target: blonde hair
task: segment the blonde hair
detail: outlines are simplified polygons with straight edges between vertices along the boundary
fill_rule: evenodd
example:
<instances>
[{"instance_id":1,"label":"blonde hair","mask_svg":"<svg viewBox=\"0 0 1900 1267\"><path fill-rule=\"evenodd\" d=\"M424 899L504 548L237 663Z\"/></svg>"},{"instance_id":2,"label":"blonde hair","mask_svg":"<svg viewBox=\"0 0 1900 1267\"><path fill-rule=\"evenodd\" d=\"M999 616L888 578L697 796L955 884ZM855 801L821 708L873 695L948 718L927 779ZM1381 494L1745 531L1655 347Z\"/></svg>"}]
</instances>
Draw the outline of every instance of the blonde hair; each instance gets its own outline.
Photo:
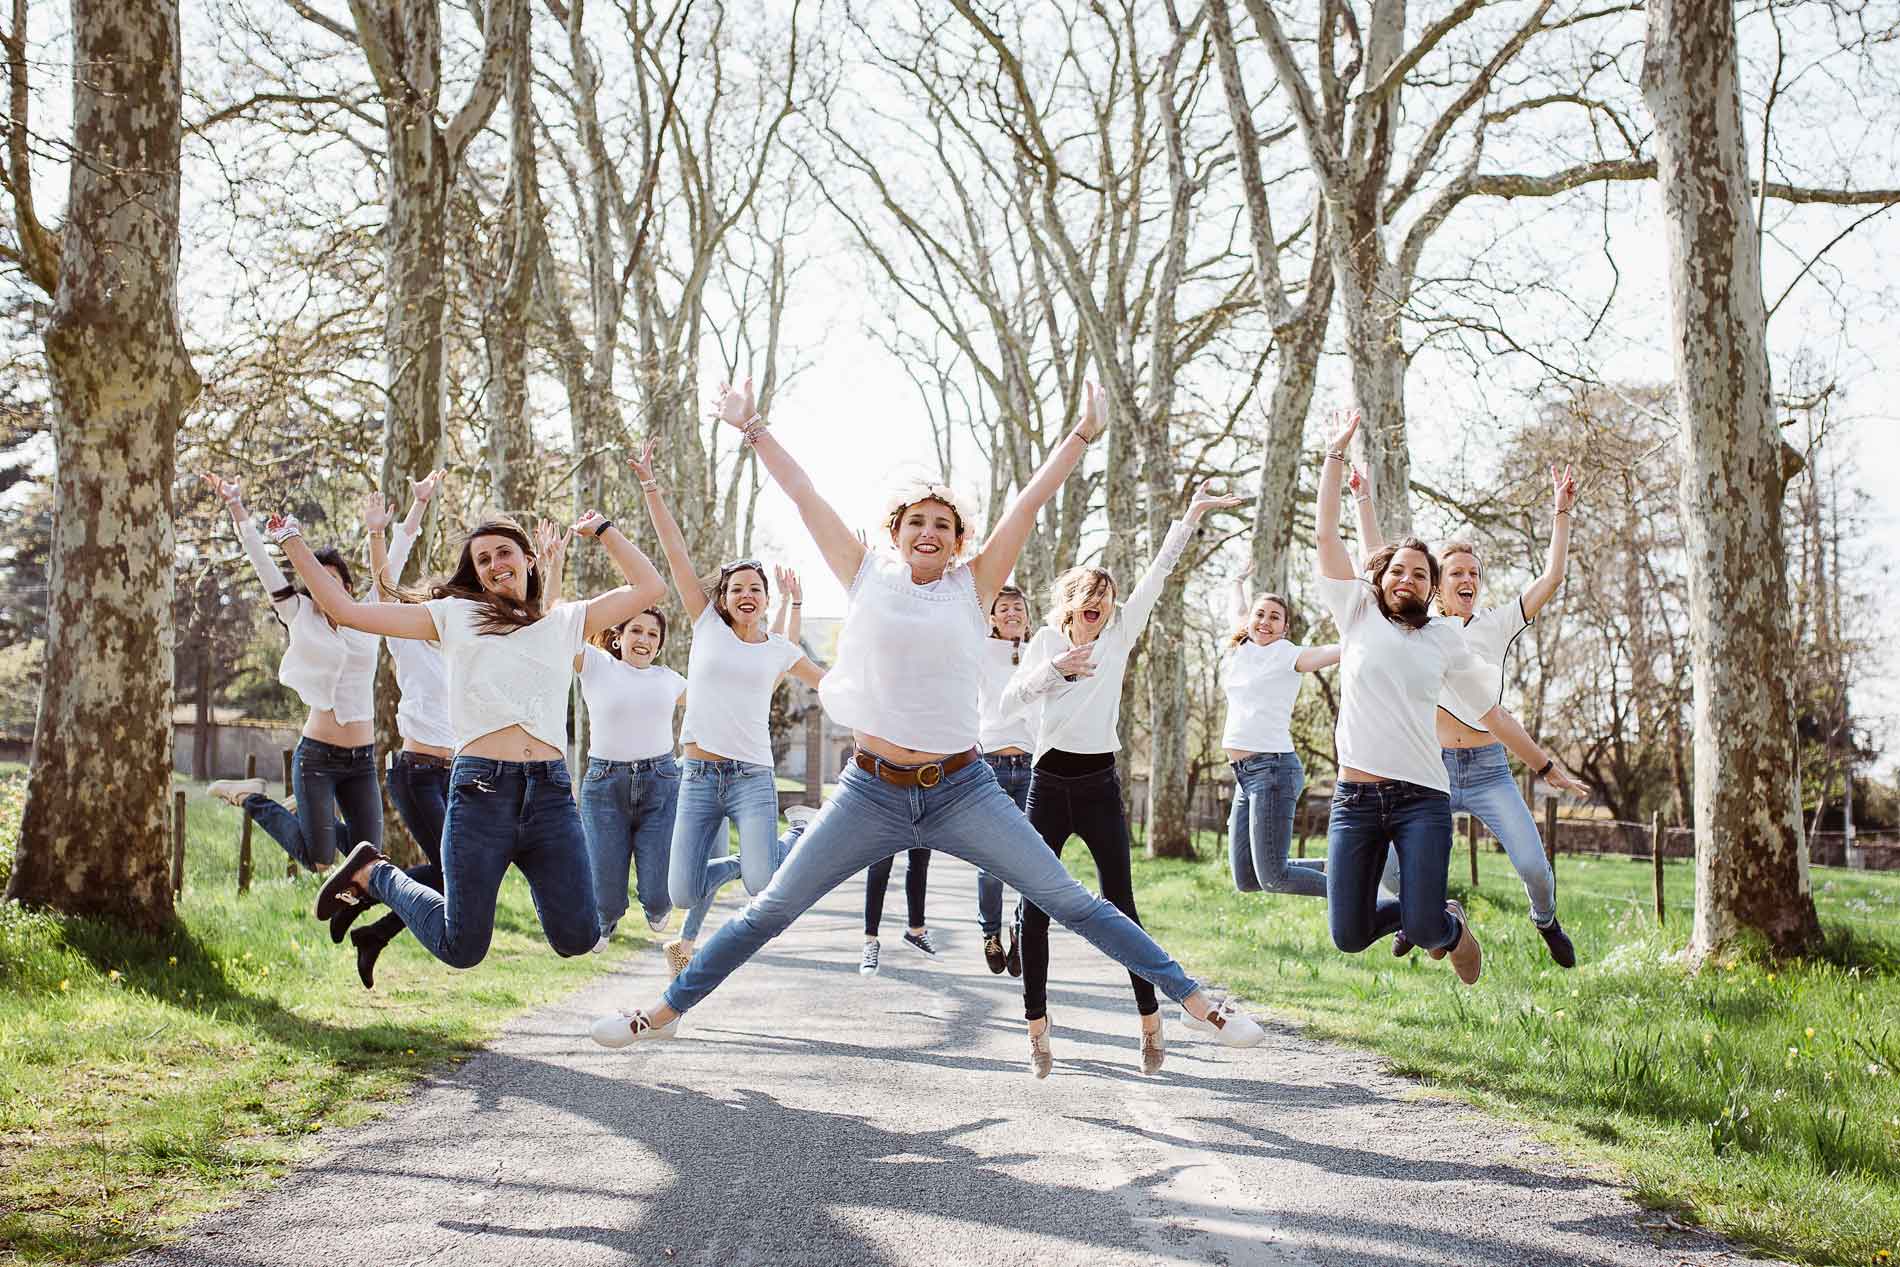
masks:
<instances>
[{"instance_id":1,"label":"blonde hair","mask_svg":"<svg viewBox=\"0 0 1900 1267\"><path fill-rule=\"evenodd\" d=\"M973 538L958 494L945 483L928 478L914 478L904 481L892 490L886 501L887 509L883 522L888 536L894 541L899 523L908 510L923 502L939 502L951 510L956 534L956 544L951 559L961 558Z\"/></svg>"},{"instance_id":2,"label":"blonde hair","mask_svg":"<svg viewBox=\"0 0 1900 1267\"><path fill-rule=\"evenodd\" d=\"M1106 568L1085 565L1071 568L1059 575L1052 584L1047 624L1067 635L1075 613L1090 599L1105 594L1112 605L1117 588L1111 573Z\"/></svg>"},{"instance_id":3,"label":"blonde hair","mask_svg":"<svg viewBox=\"0 0 1900 1267\"><path fill-rule=\"evenodd\" d=\"M1291 606L1284 597L1274 592L1263 592L1252 599L1246 611L1240 618L1229 639L1229 647L1237 647L1250 640L1253 614L1262 601L1272 601L1279 606L1283 614L1285 626L1282 637L1289 637L1291 632Z\"/></svg>"}]
</instances>

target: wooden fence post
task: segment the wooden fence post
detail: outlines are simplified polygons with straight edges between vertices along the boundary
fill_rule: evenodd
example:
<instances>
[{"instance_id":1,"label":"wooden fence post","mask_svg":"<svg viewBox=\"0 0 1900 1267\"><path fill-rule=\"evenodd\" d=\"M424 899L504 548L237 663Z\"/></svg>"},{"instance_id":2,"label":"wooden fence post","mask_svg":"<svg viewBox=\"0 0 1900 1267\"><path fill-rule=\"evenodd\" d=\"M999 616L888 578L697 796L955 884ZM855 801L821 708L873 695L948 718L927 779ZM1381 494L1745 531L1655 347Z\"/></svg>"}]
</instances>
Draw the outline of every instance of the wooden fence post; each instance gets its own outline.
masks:
<instances>
[{"instance_id":1,"label":"wooden fence post","mask_svg":"<svg viewBox=\"0 0 1900 1267\"><path fill-rule=\"evenodd\" d=\"M174 822L172 868L172 891L175 896L182 894L186 843L186 794L182 789L174 792Z\"/></svg>"},{"instance_id":2,"label":"wooden fence post","mask_svg":"<svg viewBox=\"0 0 1900 1267\"><path fill-rule=\"evenodd\" d=\"M1654 910L1659 929L1665 923L1665 893L1663 847L1664 838L1661 813L1658 811L1652 814L1651 834Z\"/></svg>"},{"instance_id":3,"label":"wooden fence post","mask_svg":"<svg viewBox=\"0 0 1900 1267\"><path fill-rule=\"evenodd\" d=\"M1477 831L1478 820L1475 814L1466 814L1466 834L1468 847L1470 882L1474 889L1479 887L1479 879Z\"/></svg>"},{"instance_id":4,"label":"wooden fence post","mask_svg":"<svg viewBox=\"0 0 1900 1267\"><path fill-rule=\"evenodd\" d=\"M1551 869L1553 894L1556 887L1556 870L1555 861L1557 853L1557 800L1555 796L1546 797L1544 804L1545 810L1545 842L1547 862Z\"/></svg>"},{"instance_id":5,"label":"wooden fence post","mask_svg":"<svg viewBox=\"0 0 1900 1267\"><path fill-rule=\"evenodd\" d=\"M1297 841L1297 858L1304 859L1307 855L1307 839L1310 826L1310 817L1303 797L1296 805L1295 826Z\"/></svg>"},{"instance_id":6,"label":"wooden fence post","mask_svg":"<svg viewBox=\"0 0 1900 1267\"><path fill-rule=\"evenodd\" d=\"M284 789L284 798L287 802L293 795L292 787L294 756L294 749L284 749L282 753L282 766ZM295 879L298 873L298 866L296 860L286 857L286 878Z\"/></svg>"},{"instance_id":7,"label":"wooden fence post","mask_svg":"<svg viewBox=\"0 0 1900 1267\"><path fill-rule=\"evenodd\" d=\"M253 866L251 845L252 821L248 812L240 810L241 816L237 885L239 894L248 893L251 883ZM256 778L257 761L255 753L249 753L245 761L245 779Z\"/></svg>"}]
</instances>

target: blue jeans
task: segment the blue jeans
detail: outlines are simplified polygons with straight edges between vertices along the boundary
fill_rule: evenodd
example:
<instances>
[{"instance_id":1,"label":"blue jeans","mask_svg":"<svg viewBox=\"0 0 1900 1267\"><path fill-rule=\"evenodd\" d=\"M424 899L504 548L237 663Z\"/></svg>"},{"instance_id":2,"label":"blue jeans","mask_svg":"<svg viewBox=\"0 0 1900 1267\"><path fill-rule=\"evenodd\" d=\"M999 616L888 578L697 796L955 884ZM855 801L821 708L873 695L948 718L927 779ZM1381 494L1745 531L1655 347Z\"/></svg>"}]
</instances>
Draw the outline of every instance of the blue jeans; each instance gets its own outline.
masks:
<instances>
[{"instance_id":1,"label":"blue jeans","mask_svg":"<svg viewBox=\"0 0 1900 1267\"><path fill-rule=\"evenodd\" d=\"M1230 817L1230 864L1236 889L1243 892L1265 892L1326 897L1328 884L1323 869L1287 861L1296 813L1304 782L1303 766L1295 752L1254 754L1232 765L1235 776L1235 795Z\"/></svg>"},{"instance_id":2,"label":"blue jeans","mask_svg":"<svg viewBox=\"0 0 1900 1267\"><path fill-rule=\"evenodd\" d=\"M1478 819L1502 845L1525 887L1532 921L1543 927L1555 919L1555 877L1547 859L1538 826L1510 770L1507 754L1501 742L1468 749L1440 749L1449 780L1451 813L1467 813ZM1384 882L1389 890L1397 884L1396 862L1388 859Z\"/></svg>"},{"instance_id":3,"label":"blue jeans","mask_svg":"<svg viewBox=\"0 0 1900 1267\"><path fill-rule=\"evenodd\" d=\"M689 758L683 761L670 849L668 882L672 904L690 909L681 937L695 939L708 914L716 890L735 878L740 879L749 895L760 894L772 880L780 854L775 837L778 818L776 782L772 768L733 760L712 761ZM739 856L729 856L725 825L728 818L737 826L740 840Z\"/></svg>"},{"instance_id":4,"label":"blue jeans","mask_svg":"<svg viewBox=\"0 0 1900 1267\"><path fill-rule=\"evenodd\" d=\"M525 875L545 936L558 955L571 956L588 953L600 937L586 843L564 760L517 762L462 756L453 763L442 844L443 889L439 893L412 879L390 863L381 861L371 868L367 885L437 958L455 968L473 967L485 957L492 939L498 892L510 863Z\"/></svg>"},{"instance_id":5,"label":"blue jeans","mask_svg":"<svg viewBox=\"0 0 1900 1267\"><path fill-rule=\"evenodd\" d=\"M375 746L341 747L303 736L296 747L292 767L292 784L297 804L296 812L259 793L245 797L243 807L247 814L279 844L293 861L311 869L332 864L338 856L337 829L340 812L350 845L366 840L380 848L382 843L382 796L377 776Z\"/></svg>"},{"instance_id":6,"label":"blue jeans","mask_svg":"<svg viewBox=\"0 0 1900 1267\"><path fill-rule=\"evenodd\" d=\"M826 893L871 863L911 847L926 847L958 857L1005 881L1060 922L1179 1002L1200 988L1141 928L1106 900L1086 891L1065 869L999 785L986 763L971 763L930 788L894 786L850 763L841 774L837 793L805 830L767 887L703 946L665 993L666 1004L680 1012L690 1009Z\"/></svg>"},{"instance_id":7,"label":"blue jeans","mask_svg":"<svg viewBox=\"0 0 1900 1267\"><path fill-rule=\"evenodd\" d=\"M1032 758L1027 754L1013 755L986 755L984 759L992 771L998 783L1019 809L1025 809L1030 780ZM979 869L977 884L979 926L984 937L1000 936L1004 882Z\"/></svg>"},{"instance_id":8,"label":"blue jeans","mask_svg":"<svg viewBox=\"0 0 1900 1267\"><path fill-rule=\"evenodd\" d=\"M441 861L441 840L446 813L450 772L449 767L417 754L399 751L393 755L388 773L388 792L403 822L429 861L406 871L408 877L439 892L442 888ZM387 944L406 927L393 911L366 928L358 938Z\"/></svg>"},{"instance_id":9,"label":"blue jeans","mask_svg":"<svg viewBox=\"0 0 1900 1267\"><path fill-rule=\"evenodd\" d=\"M630 872L636 880L639 899L649 924L663 921L672 910L668 886L667 865L680 787L679 768L671 753L634 763L590 758L581 793L581 807L593 877L595 901L602 931L610 934L627 909Z\"/></svg>"},{"instance_id":10,"label":"blue jeans","mask_svg":"<svg viewBox=\"0 0 1900 1267\"><path fill-rule=\"evenodd\" d=\"M1447 877L1452 837L1449 798L1442 792L1401 781L1379 783L1338 781L1330 809L1327 878L1331 935L1338 949L1354 954L1401 928L1414 944L1426 949L1450 948L1460 938L1460 925L1445 908ZM1389 847L1396 851L1401 871L1398 899L1382 896L1378 885Z\"/></svg>"}]
</instances>

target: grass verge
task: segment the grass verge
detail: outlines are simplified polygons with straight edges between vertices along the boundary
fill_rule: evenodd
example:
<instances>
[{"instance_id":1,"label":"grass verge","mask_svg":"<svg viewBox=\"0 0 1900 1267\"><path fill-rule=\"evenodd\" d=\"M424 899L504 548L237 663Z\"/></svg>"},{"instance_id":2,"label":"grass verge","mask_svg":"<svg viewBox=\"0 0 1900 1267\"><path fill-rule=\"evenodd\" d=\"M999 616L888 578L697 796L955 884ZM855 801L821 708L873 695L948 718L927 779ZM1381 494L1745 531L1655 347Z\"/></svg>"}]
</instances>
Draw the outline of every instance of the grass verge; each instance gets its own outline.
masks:
<instances>
[{"instance_id":1,"label":"grass verge","mask_svg":"<svg viewBox=\"0 0 1900 1267\"><path fill-rule=\"evenodd\" d=\"M1829 946L1818 960L1770 967L1734 960L1691 974L1671 959L1686 942L1692 920L1693 866L1678 862L1667 867L1667 923L1659 930L1652 914L1649 861L1565 856L1558 860L1560 918L1579 946L1579 969L1557 969L1528 919L1524 892L1503 855L1483 849L1478 886L1470 886L1463 842L1454 855L1453 892L1465 902L1485 950L1485 978L1469 990L1421 952L1395 961L1385 943L1354 957L1332 947L1322 900L1234 892L1225 862L1225 839L1209 835L1198 862L1135 860L1135 880L1143 921L1191 969L1280 1014L1306 1022L1312 1034L1377 1051L1400 1073L1456 1093L1490 1110L1538 1124L1553 1139L1621 1169L1641 1200L1778 1255L1817 1264L1884 1264L1900 1252L1900 876L1816 870L1814 883Z\"/></svg>"},{"instance_id":2,"label":"grass verge","mask_svg":"<svg viewBox=\"0 0 1900 1267\"><path fill-rule=\"evenodd\" d=\"M129 935L109 925L0 907L0 1261L73 1263L109 1260L151 1244L241 1192L267 1183L316 1149L324 1132L371 1118L431 1067L466 1058L511 1016L558 997L648 939L642 920L623 921L616 954L563 960L548 950L524 883L512 871L502 890L492 951L480 968L465 973L446 970L405 934L381 956L374 993L359 985L350 945L331 946L326 928L309 917L315 878L284 879L282 853L262 830L252 832L258 875L247 897L235 893L238 812L193 791L188 817L187 882L175 930L159 939ZM0 768L0 853L10 848L24 803L24 771Z\"/></svg>"}]
</instances>

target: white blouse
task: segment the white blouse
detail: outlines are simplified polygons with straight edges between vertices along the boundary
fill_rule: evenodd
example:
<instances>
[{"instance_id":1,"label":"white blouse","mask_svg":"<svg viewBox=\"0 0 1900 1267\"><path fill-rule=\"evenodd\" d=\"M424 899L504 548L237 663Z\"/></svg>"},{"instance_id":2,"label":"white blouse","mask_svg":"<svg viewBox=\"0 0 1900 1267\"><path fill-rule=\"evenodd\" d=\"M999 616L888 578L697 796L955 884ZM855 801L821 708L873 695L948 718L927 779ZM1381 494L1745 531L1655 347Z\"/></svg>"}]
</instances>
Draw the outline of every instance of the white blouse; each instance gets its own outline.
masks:
<instances>
[{"instance_id":1,"label":"white blouse","mask_svg":"<svg viewBox=\"0 0 1900 1267\"><path fill-rule=\"evenodd\" d=\"M289 630L289 645L279 664L278 681L296 692L307 708L332 710L338 722L345 724L372 719L374 707L372 694L378 636L330 624L315 601L293 592L283 598L272 597L272 605ZM289 588L289 583L272 558L254 522L247 521L239 525L239 537L260 581L273 596Z\"/></svg>"},{"instance_id":2,"label":"white blouse","mask_svg":"<svg viewBox=\"0 0 1900 1267\"><path fill-rule=\"evenodd\" d=\"M553 747L564 748L567 741L567 707L574 660L582 646L588 605L580 601L559 605L535 623L502 635L478 633L476 617L485 604L453 596L427 602L446 664L453 745L458 750L482 736L518 724L532 736Z\"/></svg>"},{"instance_id":3,"label":"white blouse","mask_svg":"<svg viewBox=\"0 0 1900 1267\"><path fill-rule=\"evenodd\" d=\"M687 687L687 678L662 664L639 669L590 644L582 649L581 686L589 717L589 757L619 762L640 761L671 754L674 746L673 717L677 701Z\"/></svg>"},{"instance_id":4,"label":"white blouse","mask_svg":"<svg viewBox=\"0 0 1900 1267\"><path fill-rule=\"evenodd\" d=\"M980 733L979 686L983 646L990 630L968 565L952 566L940 579L921 586L913 581L910 568L891 552L870 547L850 588L846 618L839 635L836 664L824 676L819 693L823 707L836 724L921 752L953 754L976 747Z\"/></svg>"},{"instance_id":5,"label":"white blouse","mask_svg":"<svg viewBox=\"0 0 1900 1267\"><path fill-rule=\"evenodd\" d=\"M1291 713L1302 686L1302 676L1295 665L1305 647L1284 637L1262 646L1249 639L1229 649L1222 659L1221 678L1227 701L1227 717L1221 744L1223 748L1256 753L1288 753L1294 751L1290 728Z\"/></svg>"},{"instance_id":6,"label":"white blouse","mask_svg":"<svg viewBox=\"0 0 1900 1267\"><path fill-rule=\"evenodd\" d=\"M1448 793L1449 783L1435 731L1435 715L1440 694L1448 684L1481 691L1496 670L1472 654L1457 622L1434 620L1414 631L1388 620L1379 610L1372 583L1360 578L1341 580L1317 575L1315 585L1333 615L1341 636L1340 706L1335 735L1338 765Z\"/></svg>"},{"instance_id":7,"label":"white blouse","mask_svg":"<svg viewBox=\"0 0 1900 1267\"><path fill-rule=\"evenodd\" d=\"M417 639L386 637L385 642L392 656L399 693L396 722L399 735L406 740L436 748L455 748L448 701L447 668L438 644ZM392 578L400 575L416 539L399 520L391 535L385 568Z\"/></svg>"},{"instance_id":8,"label":"white blouse","mask_svg":"<svg viewBox=\"0 0 1900 1267\"><path fill-rule=\"evenodd\" d=\"M1033 750L1038 761L1050 748L1079 753L1115 752L1121 747L1118 732L1121 689L1129 654L1147 623L1168 576L1179 561L1192 532L1184 521L1177 520L1170 528L1161 549L1125 603L1119 604L1091 645L1092 675L1069 682L1053 665L1054 659L1070 650L1074 644L1058 629L1046 625L1037 631L1003 694L1002 707L1006 713L1025 714L1039 704L1041 713Z\"/></svg>"}]
</instances>

